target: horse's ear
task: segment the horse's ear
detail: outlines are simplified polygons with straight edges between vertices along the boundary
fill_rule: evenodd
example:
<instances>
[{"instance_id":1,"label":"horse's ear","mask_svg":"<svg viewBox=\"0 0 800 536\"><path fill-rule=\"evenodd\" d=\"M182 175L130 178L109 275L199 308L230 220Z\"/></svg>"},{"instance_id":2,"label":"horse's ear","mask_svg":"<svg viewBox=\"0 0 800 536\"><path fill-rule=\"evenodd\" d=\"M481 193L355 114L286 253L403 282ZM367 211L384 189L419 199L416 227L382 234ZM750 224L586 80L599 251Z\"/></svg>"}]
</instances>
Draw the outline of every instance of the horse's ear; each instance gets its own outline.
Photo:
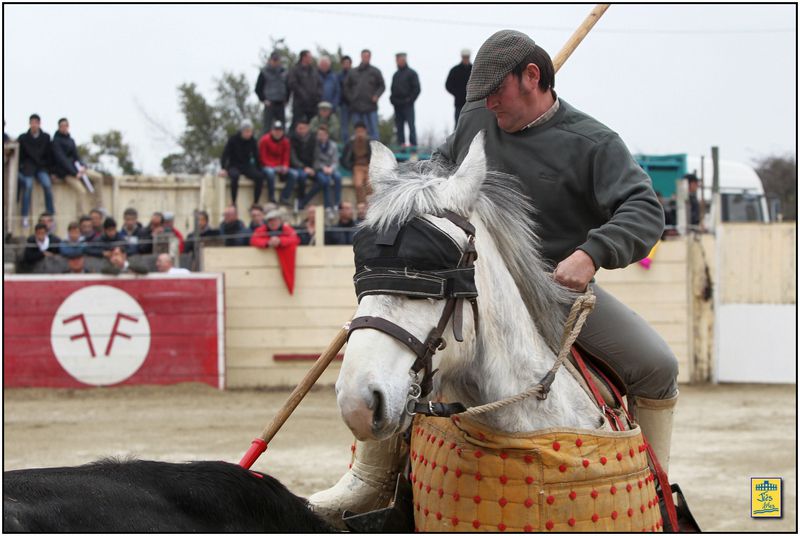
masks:
<instances>
[{"instance_id":1,"label":"horse's ear","mask_svg":"<svg viewBox=\"0 0 800 536\"><path fill-rule=\"evenodd\" d=\"M482 129L473 139L467 154L456 172L447 182L448 195L454 208L459 209L463 212L468 212L476 200L487 171L486 157L484 147L485 133Z\"/></svg>"},{"instance_id":2,"label":"horse's ear","mask_svg":"<svg viewBox=\"0 0 800 536\"><path fill-rule=\"evenodd\" d=\"M397 170L398 165L395 157L391 150L381 143L377 141L370 141L371 154L369 168L369 172L370 182L375 186L379 186L383 178L390 178L394 176Z\"/></svg>"}]
</instances>

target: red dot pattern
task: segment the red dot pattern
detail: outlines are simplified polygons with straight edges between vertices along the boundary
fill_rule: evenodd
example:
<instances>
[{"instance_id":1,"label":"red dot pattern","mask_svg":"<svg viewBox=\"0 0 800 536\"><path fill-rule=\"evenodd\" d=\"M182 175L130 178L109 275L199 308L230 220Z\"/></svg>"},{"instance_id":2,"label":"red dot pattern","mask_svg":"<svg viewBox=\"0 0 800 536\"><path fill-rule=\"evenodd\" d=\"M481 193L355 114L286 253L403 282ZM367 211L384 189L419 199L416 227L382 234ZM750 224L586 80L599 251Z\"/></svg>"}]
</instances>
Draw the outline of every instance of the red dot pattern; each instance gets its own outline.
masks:
<instances>
[{"instance_id":1,"label":"red dot pattern","mask_svg":"<svg viewBox=\"0 0 800 536\"><path fill-rule=\"evenodd\" d=\"M479 431L466 419L456 422L446 419L417 417L412 435L410 477L414 492L415 531L460 532L477 530L494 532L583 531L603 532L660 531L663 527L654 486L654 479L647 468L647 454L641 435L634 432L621 432L619 436L563 431L536 434L526 437L502 438L489 431ZM480 446L464 439L465 433L480 440Z\"/></svg>"}]
</instances>

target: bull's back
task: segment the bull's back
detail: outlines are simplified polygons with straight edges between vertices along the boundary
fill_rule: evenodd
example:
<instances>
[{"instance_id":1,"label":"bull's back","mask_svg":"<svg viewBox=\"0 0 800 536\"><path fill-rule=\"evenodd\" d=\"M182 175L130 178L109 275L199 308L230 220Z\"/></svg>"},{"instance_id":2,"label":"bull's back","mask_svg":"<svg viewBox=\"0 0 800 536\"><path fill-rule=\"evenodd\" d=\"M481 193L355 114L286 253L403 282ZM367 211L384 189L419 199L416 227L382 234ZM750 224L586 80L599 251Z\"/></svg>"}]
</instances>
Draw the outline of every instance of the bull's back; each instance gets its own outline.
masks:
<instances>
[{"instance_id":1,"label":"bull's back","mask_svg":"<svg viewBox=\"0 0 800 536\"><path fill-rule=\"evenodd\" d=\"M144 461L105 461L83 466L12 471L4 473L3 488L3 525L6 532L316 532L325 531L329 528L308 510L304 501L295 496L276 480L266 475L259 477L235 465L222 462L197 462L184 464Z\"/></svg>"}]
</instances>

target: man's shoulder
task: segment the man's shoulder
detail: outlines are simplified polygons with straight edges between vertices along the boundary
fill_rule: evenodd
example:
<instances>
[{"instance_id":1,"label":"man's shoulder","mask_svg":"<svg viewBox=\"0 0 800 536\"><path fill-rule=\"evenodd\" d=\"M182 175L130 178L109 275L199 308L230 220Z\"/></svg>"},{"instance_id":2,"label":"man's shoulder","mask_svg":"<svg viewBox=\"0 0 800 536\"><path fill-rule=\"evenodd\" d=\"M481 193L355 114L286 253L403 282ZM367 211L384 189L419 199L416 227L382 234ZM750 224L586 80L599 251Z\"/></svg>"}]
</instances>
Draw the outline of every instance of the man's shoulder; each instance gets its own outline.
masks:
<instances>
[{"instance_id":1,"label":"man's shoulder","mask_svg":"<svg viewBox=\"0 0 800 536\"><path fill-rule=\"evenodd\" d=\"M563 131L582 137L591 142L598 143L617 136L616 132L601 122L590 115L574 107L562 99L559 99L564 111L560 120L555 127Z\"/></svg>"}]
</instances>

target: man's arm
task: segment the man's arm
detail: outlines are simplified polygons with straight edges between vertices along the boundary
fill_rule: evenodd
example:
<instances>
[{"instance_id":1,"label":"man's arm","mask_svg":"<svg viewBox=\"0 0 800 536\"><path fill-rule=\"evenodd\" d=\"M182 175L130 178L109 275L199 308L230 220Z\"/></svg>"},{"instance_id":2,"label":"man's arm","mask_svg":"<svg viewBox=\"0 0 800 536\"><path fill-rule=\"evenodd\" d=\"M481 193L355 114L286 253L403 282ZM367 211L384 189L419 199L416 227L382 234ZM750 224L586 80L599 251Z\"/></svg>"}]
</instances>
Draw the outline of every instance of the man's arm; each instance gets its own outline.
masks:
<instances>
[{"instance_id":1,"label":"man's arm","mask_svg":"<svg viewBox=\"0 0 800 536\"><path fill-rule=\"evenodd\" d=\"M411 96L411 102L415 102L419 96L421 92L421 86L418 75L414 70L413 75L411 82L412 87Z\"/></svg>"},{"instance_id":2,"label":"man's arm","mask_svg":"<svg viewBox=\"0 0 800 536\"><path fill-rule=\"evenodd\" d=\"M53 158L58 165L64 169L69 171L69 175L77 175L77 170L75 167L74 163L65 153L60 143L51 142L51 151Z\"/></svg>"},{"instance_id":3,"label":"man's arm","mask_svg":"<svg viewBox=\"0 0 800 536\"><path fill-rule=\"evenodd\" d=\"M263 91L265 82L263 72L259 72L255 88L255 92L259 101L261 101L265 98L261 95L263 95Z\"/></svg>"},{"instance_id":4,"label":"man's arm","mask_svg":"<svg viewBox=\"0 0 800 536\"><path fill-rule=\"evenodd\" d=\"M455 68L451 68L448 74L445 84L446 89L451 95L455 96L456 87L455 86L456 81L455 80Z\"/></svg>"},{"instance_id":5,"label":"man's arm","mask_svg":"<svg viewBox=\"0 0 800 536\"><path fill-rule=\"evenodd\" d=\"M374 74L376 78L377 82L375 91L373 95L376 101L383 94L385 90L385 84L384 79L380 70L375 68Z\"/></svg>"},{"instance_id":6,"label":"man's arm","mask_svg":"<svg viewBox=\"0 0 800 536\"><path fill-rule=\"evenodd\" d=\"M577 248L590 256L595 266L608 269L623 268L645 257L663 233L664 219L663 210L654 192L651 180L636 162L620 138L615 135L597 145L592 160L592 170L595 201L600 209L608 217L608 221L600 227L589 231L587 240Z\"/></svg>"}]
</instances>

